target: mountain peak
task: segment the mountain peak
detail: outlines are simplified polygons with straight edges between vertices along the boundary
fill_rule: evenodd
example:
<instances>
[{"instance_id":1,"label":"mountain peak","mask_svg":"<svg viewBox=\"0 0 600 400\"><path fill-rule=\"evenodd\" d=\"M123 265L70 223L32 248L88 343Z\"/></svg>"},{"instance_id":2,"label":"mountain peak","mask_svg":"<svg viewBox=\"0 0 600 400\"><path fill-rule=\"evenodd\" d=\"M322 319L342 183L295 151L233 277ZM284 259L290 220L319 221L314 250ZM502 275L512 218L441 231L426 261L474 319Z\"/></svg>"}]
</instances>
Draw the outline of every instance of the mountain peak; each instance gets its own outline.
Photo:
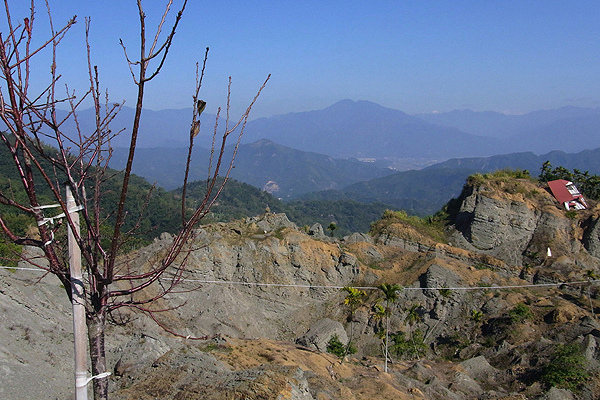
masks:
<instances>
[{"instance_id":1,"label":"mountain peak","mask_svg":"<svg viewBox=\"0 0 600 400\"><path fill-rule=\"evenodd\" d=\"M381 105L370 101L364 100L360 100L356 101L348 99L343 100L339 101L328 107L327 107L321 111L358 110L377 111L381 111L386 110L406 115L403 111L387 108Z\"/></svg>"},{"instance_id":2,"label":"mountain peak","mask_svg":"<svg viewBox=\"0 0 600 400\"><path fill-rule=\"evenodd\" d=\"M337 107L345 106L362 105L371 105L379 107L384 108L384 107L376 103L370 101L364 100L357 100L357 101L349 99L344 99L335 103L329 107L326 108Z\"/></svg>"}]
</instances>

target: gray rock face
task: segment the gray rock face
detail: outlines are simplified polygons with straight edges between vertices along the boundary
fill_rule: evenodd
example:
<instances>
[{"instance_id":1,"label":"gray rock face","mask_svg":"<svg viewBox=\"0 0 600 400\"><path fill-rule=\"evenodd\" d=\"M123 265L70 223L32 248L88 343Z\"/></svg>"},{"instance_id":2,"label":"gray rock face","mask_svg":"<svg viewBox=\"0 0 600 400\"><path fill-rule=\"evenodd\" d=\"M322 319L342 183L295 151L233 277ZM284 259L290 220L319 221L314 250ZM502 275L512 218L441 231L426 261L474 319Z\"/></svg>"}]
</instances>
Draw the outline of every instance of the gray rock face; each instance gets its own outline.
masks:
<instances>
[{"instance_id":1,"label":"gray rock face","mask_svg":"<svg viewBox=\"0 0 600 400\"><path fill-rule=\"evenodd\" d=\"M524 252L529 252L546 255L547 248L551 248L555 255L564 254L574 251L578 251L579 242L573 239L575 235L571 221L562 215L542 209L537 209L527 202L522 201L492 198L488 188L482 187L472 187L469 192L463 192L463 200L455 221L455 227L459 234L453 237L461 246L493 256L512 265L522 265Z\"/></svg>"},{"instance_id":2,"label":"gray rock face","mask_svg":"<svg viewBox=\"0 0 600 400\"><path fill-rule=\"evenodd\" d=\"M454 272L433 263L427 270L425 274L421 277L422 287L427 288L443 288L458 287L462 286L460 277ZM437 292L430 290L424 291L425 295L432 297L437 297Z\"/></svg>"},{"instance_id":3,"label":"gray rock face","mask_svg":"<svg viewBox=\"0 0 600 400\"><path fill-rule=\"evenodd\" d=\"M452 320L460 316L464 311L464 293L456 290L450 290L444 291L443 288L462 287L461 279L455 272L433 263L422 276L418 277L422 288L428 288L432 290L423 290L423 294L424 298L421 302L425 309L429 310L428 315L437 322L431 324L432 329L438 325L437 321L445 321Z\"/></svg>"},{"instance_id":4,"label":"gray rock face","mask_svg":"<svg viewBox=\"0 0 600 400\"><path fill-rule=\"evenodd\" d=\"M585 247L592 256L600 258L600 216L591 221L590 226L583 238L584 244Z\"/></svg>"},{"instance_id":5,"label":"gray rock face","mask_svg":"<svg viewBox=\"0 0 600 400\"><path fill-rule=\"evenodd\" d=\"M308 332L296 340L296 343L305 347L323 352L326 352L328 343L333 336L337 336L340 342L345 345L348 343L348 338L345 330L342 324L327 318L326 318L319 321L312 326Z\"/></svg>"},{"instance_id":6,"label":"gray rock face","mask_svg":"<svg viewBox=\"0 0 600 400\"><path fill-rule=\"evenodd\" d=\"M540 400L573 400L574 398L573 393L570 391L566 389L559 389L555 387L552 387L547 393L537 399Z\"/></svg>"},{"instance_id":7,"label":"gray rock face","mask_svg":"<svg viewBox=\"0 0 600 400\"><path fill-rule=\"evenodd\" d=\"M357 279L365 279L355 256L342 251L337 244L321 241L303 233L282 214L268 213L260 217L251 218L231 224L214 226L198 232L192 250L187 256L188 274L181 290L194 290L188 293L170 294L168 299L172 305L187 303L176 311L188 323L179 330L184 335L199 336L220 334L225 336L249 338L266 337L284 340L293 340L307 331L310 325L318 318L326 317L330 306L326 305L334 296L341 296L340 291L330 286L347 286ZM145 251L149 261L156 248L161 249L162 241L158 241Z\"/></svg>"},{"instance_id":8,"label":"gray rock face","mask_svg":"<svg viewBox=\"0 0 600 400\"><path fill-rule=\"evenodd\" d=\"M288 219L284 213L279 213L277 214L268 212L258 217L247 218L246 223L249 224L256 224L260 230L261 230L265 233L275 231L279 229L286 228L290 228L295 229L296 225Z\"/></svg>"},{"instance_id":9,"label":"gray rock face","mask_svg":"<svg viewBox=\"0 0 600 400\"><path fill-rule=\"evenodd\" d=\"M474 246L482 250L491 250L508 241L515 243L523 242L532 236L536 226L536 214L530 210L525 203L509 202L490 198L482 194L476 193L464 200L460 213L464 213L464 217L471 220L464 231L465 235Z\"/></svg>"},{"instance_id":10,"label":"gray rock face","mask_svg":"<svg viewBox=\"0 0 600 400\"><path fill-rule=\"evenodd\" d=\"M381 354L381 343L373 334L379 325L368 306L359 309L345 326L338 321L348 321L347 312L342 305L343 294L338 288L348 285L374 286L391 275L391 271L364 267L365 260L392 261L399 255L410 266L400 272L410 274L397 302L392 306L391 329L412 333L419 329L429 343L441 338L434 350L465 360L455 369L440 371L416 365L407 372L415 378L408 378L397 370L388 376L399 387L414 389L413 396L432 399L504 398L489 388L508 394L504 359L515 360L523 369L529 365L529 356L512 337L500 337L495 347L482 346L477 335L483 334L482 321L475 321L470 312L481 310L485 319L503 314L516 300L500 294L459 290L464 287L495 282L497 270L483 271L490 254L518 264L523 252L548 245L541 238L548 236L556 243L566 243L565 251L578 250L576 241L565 240L573 236L571 222L557 214L531 209L524 204L488 199L480 192L480 198L470 197L465 203L473 202L471 217L462 213L464 228L458 232L468 249L483 248L482 264L468 252L388 236L381 240L355 234L341 242L304 234L283 215L268 213L262 216L226 224L216 224L197 231L194 241L185 253L186 273L178 292L169 294L164 300L167 308L186 305L168 312L162 321L176 332L185 336L223 335L217 337L262 338L289 341L299 338L297 344L319 351L326 351L327 343L335 334L343 344L348 342L347 330L368 355ZM225 389L241 393L254 393L259 384L266 388L277 386L288 398L299 400L352 398L342 394L329 396L317 390L324 386L329 394L340 386L322 384L310 370L304 367L260 365L238 370L199 349L189 352L187 339L167 337L150 319L134 318L128 326L108 326L107 359L114 379L111 390L122 389L122 398L136 398L127 395L128 383L152 386L163 377L164 388L173 388L175 382L201 398L208 393ZM72 377L71 360L70 307L58 282L49 277L36 286L30 286L36 279L25 280L17 287L15 274L5 270L0 275L0 311L6 316L0 327L0 369L7 373L0 381L0 398L67 398ZM592 362L598 362L600 325L588 316L577 327L569 326L569 337L581 337L585 356ZM136 263L156 263L158 253L165 250L172 239L172 235L163 235L148 247L137 252ZM553 260L551 272L570 269L574 263L565 256ZM44 392L21 389L34 379L44 382ZM411 326L407 321L408 311L415 304L420 321ZM456 353L452 341L464 339L476 340ZM548 391L548 398L570 398L570 392ZM551 330L560 330L558 318L546 318ZM552 277L538 274L534 280L553 282ZM547 347L553 342L543 338L536 341ZM485 222L485 212L496 214ZM545 306L531 305L546 313ZM492 269L505 263L489 263ZM418 258L407 251L420 252ZM386 249L383 242L396 247ZM512 215L514 223L505 223ZM146 372L148 380L140 382Z\"/></svg>"},{"instance_id":11,"label":"gray rock face","mask_svg":"<svg viewBox=\"0 0 600 400\"><path fill-rule=\"evenodd\" d=\"M598 363L598 355L600 352L600 348L596 339L593 335L589 334L584 337L583 343L583 354L589 362L591 362L597 365Z\"/></svg>"},{"instance_id":12,"label":"gray rock face","mask_svg":"<svg viewBox=\"0 0 600 400\"><path fill-rule=\"evenodd\" d=\"M317 240L303 233L282 214L268 214L229 224L218 224L198 230L189 249L184 252L186 271L183 281L177 290L164 298L164 308L176 307L157 317L174 331L185 336L197 337L217 335L247 338L264 337L283 340L293 340L306 332L315 321L330 316L336 319L342 294L336 287L343 287L359 280L368 284L378 277L365 273L356 257L342 250L337 243ZM69 398L72 378L72 337L71 306L59 281L50 275L37 283L42 274L38 271L10 271L4 268L0 273L0 308L3 318L0 328L0 365L4 378L0 380L0 398L14 399L45 398ZM166 339L163 331L150 320L136 317L125 328L107 326L107 360L112 372L125 377L131 371L148 367L177 347L176 340ZM172 235L162 235L149 246L138 251L135 257L139 264L156 262L158 253L166 249L172 239ZM293 398L310 399L300 379ZM335 332L343 343L348 340L341 324L337 323ZM30 382L42 383L24 391Z\"/></svg>"},{"instance_id":13,"label":"gray rock face","mask_svg":"<svg viewBox=\"0 0 600 400\"><path fill-rule=\"evenodd\" d=\"M356 232L352 234L344 237L343 239L345 243L350 243L363 242L371 244L374 242L372 237L369 234L359 233Z\"/></svg>"},{"instance_id":14,"label":"gray rock face","mask_svg":"<svg viewBox=\"0 0 600 400\"><path fill-rule=\"evenodd\" d=\"M405 238L395 236L387 234L383 234L378 238L378 242L387 246L396 247L408 251L425 253L435 251L435 249L428 245L417 241Z\"/></svg>"},{"instance_id":15,"label":"gray rock face","mask_svg":"<svg viewBox=\"0 0 600 400\"><path fill-rule=\"evenodd\" d=\"M14 272L0 268L0 312L2 316L0 326L0 398L16 400L39 399L65 399L73 395L70 389L74 385L73 372L73 341L71 307L59 280L55 277L50 275L38 282L43 274L38 271L19 270Z\"/></svg>"},{"instance_id":16,"label":"gray rock face","mask_svg":"<svg viewBox=\"0 0 600 400\"><path fill-rule=\"evenodd\" d=\"M460 364L471 377L482 381L493 382L496 374L499 373L497 369L491 366L484 356L478 356L464 361Z\"/></svg>"},{"instance_id":17,"label":"gray rock face","mask_svg":"<svg viewBox=\"0 0 600 400\"><path fill-rule=\"evenodd\" d=\"M480 384L476 382L473 378L466 373L460 371L455 373L452 384L450 385L450 389L455 392L459 392L465 394L469 398L475 397L478 394L483 392L483 389Z\"/></svg>"}]
</instances>

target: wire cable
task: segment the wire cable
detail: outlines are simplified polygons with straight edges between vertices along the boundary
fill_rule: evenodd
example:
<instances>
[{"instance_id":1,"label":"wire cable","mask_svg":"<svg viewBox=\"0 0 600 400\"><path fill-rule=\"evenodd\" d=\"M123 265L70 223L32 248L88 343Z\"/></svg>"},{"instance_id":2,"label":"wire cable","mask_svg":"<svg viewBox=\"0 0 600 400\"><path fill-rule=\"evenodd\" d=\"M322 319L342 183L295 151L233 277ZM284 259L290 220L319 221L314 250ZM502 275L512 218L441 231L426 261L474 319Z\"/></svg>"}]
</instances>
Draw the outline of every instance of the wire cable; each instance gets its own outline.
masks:
<instances>
[{"instance_id":1,"label":"wire cable","mask_svg":"<svg viewBox=\"0 0 600 400\"><path fill-rule=\"evenodd\" d=\"M474 286L458 287L403 287L403 290L454 290L458 291L463 290L496 290L522 288L538 288L559 287L565 285L573 285L590 284L600 282L600 279L592 279L594 280L574 281L570 281L554 283L531 284L515 285ZM204 280L198 279L184 278L180 281L188 282L192 282L208 284L222 284L248 286L277 287L318 289L342 289L346 286L322 285L283 284L277 283L245 282L241 281L215 280ZM43 272L48 272L37 268L12 267L0 266L1 269L22 270L31 270ZM361 287L355 287L356 289L367 290L379 290L379 287L366 286Z\"/></svg>"}]
</instances>

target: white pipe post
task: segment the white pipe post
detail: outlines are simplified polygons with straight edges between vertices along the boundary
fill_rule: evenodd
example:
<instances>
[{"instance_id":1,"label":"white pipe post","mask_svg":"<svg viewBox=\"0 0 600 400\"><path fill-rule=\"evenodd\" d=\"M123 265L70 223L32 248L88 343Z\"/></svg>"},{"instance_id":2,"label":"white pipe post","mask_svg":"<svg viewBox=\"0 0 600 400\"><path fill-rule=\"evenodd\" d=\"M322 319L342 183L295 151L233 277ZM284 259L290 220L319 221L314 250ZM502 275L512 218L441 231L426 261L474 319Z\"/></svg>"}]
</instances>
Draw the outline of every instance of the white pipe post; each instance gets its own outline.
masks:
<instances>
[{"instance_id":1,"label":"white pipe post","mask_svg":"<svg viewBox=\"0 0 600 400\"><path fill-rule=\"evenodd\" d=\"M88 400L87 389L87 344L85 304L83 280L81 265L81 250L76 240L76 237L69 224L68 229L68 238L69 260L71 283L73 318L74 346L75 360L75 400ZM67 209L76 231L76 235L79 236L79 216L73 196L70 185L67 183L66 190Z\"/></svg>"}]
</instances>

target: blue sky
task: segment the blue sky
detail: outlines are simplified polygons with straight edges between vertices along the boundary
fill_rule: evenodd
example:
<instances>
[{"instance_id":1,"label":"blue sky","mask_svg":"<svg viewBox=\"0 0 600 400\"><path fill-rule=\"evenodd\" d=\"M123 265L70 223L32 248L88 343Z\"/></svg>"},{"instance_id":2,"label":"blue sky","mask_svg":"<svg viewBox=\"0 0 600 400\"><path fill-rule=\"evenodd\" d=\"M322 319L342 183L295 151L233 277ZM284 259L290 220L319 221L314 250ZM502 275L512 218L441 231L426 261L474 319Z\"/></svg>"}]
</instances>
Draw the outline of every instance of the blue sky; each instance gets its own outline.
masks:
<instances>
[{"instance_id":1,"label":"blue sky","mask_svg":"<svg viewBox=\"0 0 600 400\"><path fill-rule=\"evenodd\" d=\"M225 106L228 75L233 77L233 111L240 111L270 72L272 78L254 110L253 117L257 117L324 108L342 99L367 100L410 113L466 109L519 113L568 105L600 107L600 5L594 1L428 1L424 0L390 1L200 1L190 0L178 30L172 51L162 74L148 86L145 106L153 110L190 107L196 61L201 61L206 46L211 48L202 96L208 102L207 111L215 112L217 106ZM127 105L133 106L136 93L119 42L121 37L132 54L140 37L135 0L50 0L56 28L76 13L79 22L72 30L59 51L59 69L70 88L85 89L84 17L91 16L92 57L100 72L103 87L108 88L112 101L127 100ZM145 0L144 5L150 26L159 19L166 1ZM44 2L38 2L35 26L39 34L48 33ZM25 17L24 0L13 1L13 19ZM43 63L35 70L34 81L41 86L49 65ZM1 29L5 38L6 24L2 17ZM176 0L171 20L181 2Z\"/></svg>"}]
</instances>

